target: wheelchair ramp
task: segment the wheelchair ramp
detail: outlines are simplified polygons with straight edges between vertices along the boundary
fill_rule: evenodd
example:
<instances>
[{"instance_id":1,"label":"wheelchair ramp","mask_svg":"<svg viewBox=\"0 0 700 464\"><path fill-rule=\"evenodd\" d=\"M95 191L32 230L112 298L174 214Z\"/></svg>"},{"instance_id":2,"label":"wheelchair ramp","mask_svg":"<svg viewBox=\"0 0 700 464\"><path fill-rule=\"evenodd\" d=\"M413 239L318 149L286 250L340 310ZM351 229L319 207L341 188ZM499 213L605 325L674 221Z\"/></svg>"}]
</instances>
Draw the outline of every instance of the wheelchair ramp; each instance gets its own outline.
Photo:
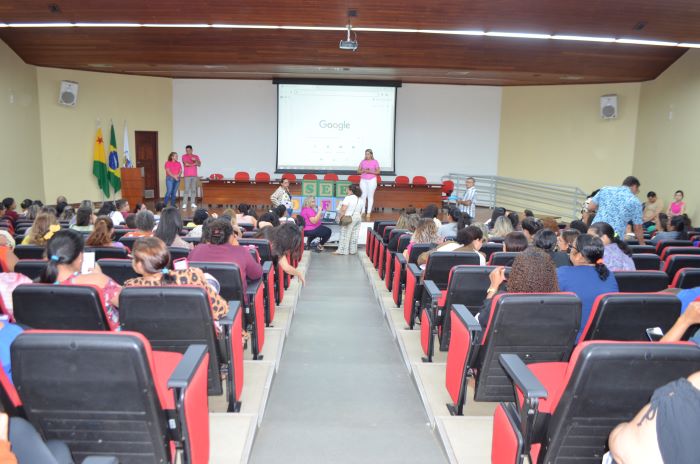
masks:
<instances>
[{"instance_id":1,"label":"wheelchair ramp","mask_svg":"<svg viewBox=\"0 0 700 464\"><path fill-rule=\"evenodd\" d=\"M408 373L358 258L321 253L313 255L307 273L307 285L301 292L296 306L294 322L286 340L279 370L275 377L264 418L255 440L250 459L251 463L309 463L322 462L345 463L434 463L447 462L443 449L431 428L416 387Z\"/></svg>"}]
</instances>

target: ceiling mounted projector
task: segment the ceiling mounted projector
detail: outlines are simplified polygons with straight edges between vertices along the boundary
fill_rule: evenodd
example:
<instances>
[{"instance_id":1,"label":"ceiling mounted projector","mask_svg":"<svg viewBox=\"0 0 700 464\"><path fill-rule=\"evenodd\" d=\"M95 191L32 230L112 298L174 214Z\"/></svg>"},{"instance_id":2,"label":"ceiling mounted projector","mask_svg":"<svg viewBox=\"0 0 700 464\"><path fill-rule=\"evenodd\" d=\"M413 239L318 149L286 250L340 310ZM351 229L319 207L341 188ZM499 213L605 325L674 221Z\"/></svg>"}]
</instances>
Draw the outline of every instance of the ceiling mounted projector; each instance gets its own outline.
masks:
<instances>
[{"instance_id":1,"label":"ceiling mounted projector","mask_svg":"<svg viewBox=\"0 0 700 464\"><path fill-rule=\"evenodd\" d=\"M358 43L357 39L356 34L352 32L352 28L349 23L347 26L347 36L345 40L340 40L339 44L339 48L343 50L349 50L356 51L358 47Z\"/></svg>"}]
</instances>

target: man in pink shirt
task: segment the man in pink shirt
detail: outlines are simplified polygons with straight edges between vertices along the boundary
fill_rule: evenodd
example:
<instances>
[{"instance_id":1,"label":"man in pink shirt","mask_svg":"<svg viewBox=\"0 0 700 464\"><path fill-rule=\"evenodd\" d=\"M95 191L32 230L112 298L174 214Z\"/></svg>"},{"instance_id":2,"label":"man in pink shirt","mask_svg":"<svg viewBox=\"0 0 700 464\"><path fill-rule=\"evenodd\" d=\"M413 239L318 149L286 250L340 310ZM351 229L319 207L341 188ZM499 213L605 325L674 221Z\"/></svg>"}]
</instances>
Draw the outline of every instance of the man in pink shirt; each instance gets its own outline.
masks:
<instances>
[{"instance_id":1,"label":"man in pink shirt","mask_svg":"<svg viewBox=\"0 0 700 464\"><path fill-rule=\"evenodd\" d=\"M199 156L193 153L193 149L191 145L186 145L186 154L182 156L182 162L184 166L184 189L182 207L183 209L187 207L187 201L189 197L191 200L191 208L196 208L197 182L198 177L197 168L202 164Z\"/></svg>"}]
</instances>

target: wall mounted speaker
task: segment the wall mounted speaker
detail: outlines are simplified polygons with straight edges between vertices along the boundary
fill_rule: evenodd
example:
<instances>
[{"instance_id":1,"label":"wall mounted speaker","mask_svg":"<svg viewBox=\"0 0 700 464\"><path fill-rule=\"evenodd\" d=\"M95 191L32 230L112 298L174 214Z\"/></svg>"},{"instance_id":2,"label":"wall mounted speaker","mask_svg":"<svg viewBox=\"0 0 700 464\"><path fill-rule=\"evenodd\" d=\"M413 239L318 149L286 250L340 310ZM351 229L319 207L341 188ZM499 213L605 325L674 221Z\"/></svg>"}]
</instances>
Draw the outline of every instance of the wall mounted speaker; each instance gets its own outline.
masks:
<instances>
[{"instance_id":1,"label":"wall mounted speaker","mask_svg":"<svg viewBox=\"0 0 700 464\"><path fill-rule=\"evenodd\" d=\"M600 97L600 110L601 118L606 119L616 119L618 116L618 96L614 94L609 95L604 95Z\"/></svg>"},{"instance_id":2,"label":"wall mounted speaker","mask_svg":"<svg viewBox=\"0 0 700 464\"><path fill-rule=\"evenodd\" d=\"M58 103L67 106L74 107L77 105L78 91L78 83L73 81L61 81Z\"/></svg>"}]
</instances>

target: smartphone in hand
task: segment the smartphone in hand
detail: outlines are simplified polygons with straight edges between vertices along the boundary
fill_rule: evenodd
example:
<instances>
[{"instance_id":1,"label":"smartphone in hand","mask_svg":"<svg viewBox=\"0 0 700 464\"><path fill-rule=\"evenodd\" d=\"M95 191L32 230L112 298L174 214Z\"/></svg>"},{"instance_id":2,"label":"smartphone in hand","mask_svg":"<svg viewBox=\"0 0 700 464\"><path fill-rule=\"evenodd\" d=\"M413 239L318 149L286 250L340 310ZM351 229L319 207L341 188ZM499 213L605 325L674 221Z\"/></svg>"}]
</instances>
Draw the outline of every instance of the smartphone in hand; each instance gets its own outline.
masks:
<instances>
[{"instance_id":1,"label":"smartphone in hand","mask_svg":"<svg viewBox=\"0 0 700 464\"><path fill-rule=\"evenodd\" d=\"M188 258L181 258L173 261L173 269L176 270L185 270L189 268L189 263L187 259Z\"/></svg>"},{"instance_id":2,"label":"smartphone in hand","mask_svg":"<svg viewBox=\"0 0 700 464\"><path fill-rule=\"evenodd\" d=\"M81 274L87 274L92 272L95 267L95 252L83 252L83 260L81 270Z\"/></svg>"}]
</instances>

